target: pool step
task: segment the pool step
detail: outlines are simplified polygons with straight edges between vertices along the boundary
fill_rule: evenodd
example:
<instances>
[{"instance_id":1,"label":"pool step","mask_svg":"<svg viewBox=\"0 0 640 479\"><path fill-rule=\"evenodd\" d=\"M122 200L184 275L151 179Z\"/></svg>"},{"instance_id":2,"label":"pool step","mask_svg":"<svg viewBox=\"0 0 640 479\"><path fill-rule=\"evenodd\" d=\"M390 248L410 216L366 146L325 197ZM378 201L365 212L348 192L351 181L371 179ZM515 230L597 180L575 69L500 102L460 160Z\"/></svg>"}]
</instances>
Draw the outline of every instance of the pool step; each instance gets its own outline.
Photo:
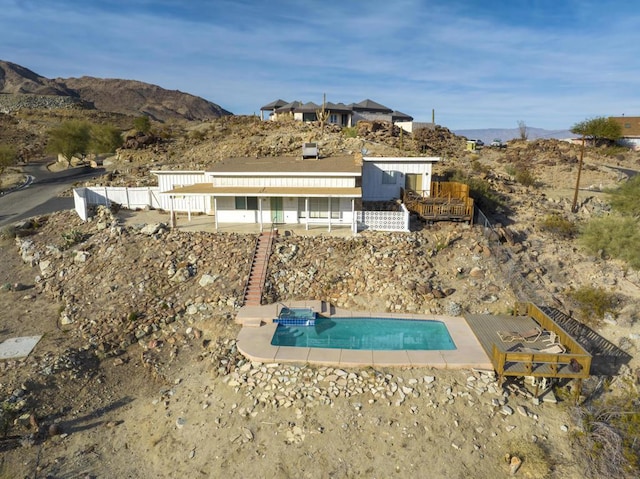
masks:
<instances>
[{"instance_id":1,"label":"pool step","mask_svg":"<svg viewBox=\"0 0 640 479\"><path fill-rule=\"evenodd\" d=\"M315 326L315 319L298 319L282 318L278 318L273 320L274 323L285 325L308 326Z\"/></svg>"}]
</instances>

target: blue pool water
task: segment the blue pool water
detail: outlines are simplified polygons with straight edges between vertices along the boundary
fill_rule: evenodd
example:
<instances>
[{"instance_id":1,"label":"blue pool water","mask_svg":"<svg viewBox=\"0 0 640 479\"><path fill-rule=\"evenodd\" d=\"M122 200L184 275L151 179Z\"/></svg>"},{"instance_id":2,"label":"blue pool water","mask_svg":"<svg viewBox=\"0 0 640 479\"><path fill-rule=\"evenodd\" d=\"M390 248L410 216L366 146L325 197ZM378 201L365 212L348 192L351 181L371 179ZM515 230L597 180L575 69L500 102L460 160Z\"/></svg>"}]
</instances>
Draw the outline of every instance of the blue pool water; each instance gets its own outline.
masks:
<instances>
[{"instance_id":1,"label":"blue pool water","mask_svg":"<svg viewBox=\"0 0 640 479\"><path fill-rule=\"evenodd\" d=\"M307 326L294 324L278 324L272 339L271 344L275 346L289 346L340 349L369 350L452 350L456 347L444 323L437 321L410 320L383 318L322 318L315 318L315 324Z\"/></svg>"}]
</instances>

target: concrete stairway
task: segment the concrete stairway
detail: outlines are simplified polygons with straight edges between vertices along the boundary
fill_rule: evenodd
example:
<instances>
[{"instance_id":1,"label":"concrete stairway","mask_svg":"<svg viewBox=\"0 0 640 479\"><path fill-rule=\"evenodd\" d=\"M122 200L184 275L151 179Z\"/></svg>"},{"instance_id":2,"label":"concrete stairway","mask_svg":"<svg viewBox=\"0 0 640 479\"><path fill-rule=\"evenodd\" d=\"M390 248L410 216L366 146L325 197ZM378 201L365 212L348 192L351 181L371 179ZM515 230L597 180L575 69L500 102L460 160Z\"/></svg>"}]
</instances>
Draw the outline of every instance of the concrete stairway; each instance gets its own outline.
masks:
<instances>
[{"instance_id":1,"label":"concrete stairway","mask_svg":"<svg viewBox=\"0 0 640 479\"><path fill-rule=\"evenodd\" d=\"M267 272L267 267L273 241L277 233L271 232L262 232L257 240L248 280L244 293L244 305L251 306L259 306L261 303L263 290Z\"/></svg>"}]
</instances>

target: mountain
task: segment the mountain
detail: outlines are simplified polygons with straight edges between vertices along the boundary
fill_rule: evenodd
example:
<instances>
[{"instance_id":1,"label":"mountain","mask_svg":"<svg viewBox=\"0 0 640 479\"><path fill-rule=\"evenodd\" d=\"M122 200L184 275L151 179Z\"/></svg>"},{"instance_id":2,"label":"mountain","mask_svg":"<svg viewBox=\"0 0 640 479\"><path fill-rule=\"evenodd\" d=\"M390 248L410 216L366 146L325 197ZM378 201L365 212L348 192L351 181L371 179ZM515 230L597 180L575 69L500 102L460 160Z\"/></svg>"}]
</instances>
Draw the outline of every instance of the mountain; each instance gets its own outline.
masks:
<instances>
[{"instance_id":1,"label":"mountain","mask_svg":"<svg viewBox=\"0 0 640 479\"><path fill-rule=\"evenodd\" d=\"M172 119L203 120L213 119L232 114L218 105L196 96L176 90L167 90L156 85L133 80L113 79L104 79L85 76L78 78L63 78L49 79L17 64L0 60L0 95L0 99L7 99L4 95L12 96L12 100L21 96L40 96L63 97L87 107L92 107L101 111L136 116L144 114L158 121L164 121Z\"/></svg>"},{"instance_id":2,"label":"mountain","mask_svg":"<svg viewBox=\"0 0 640 479\"><path fill-rule=\"evenodd\" d=\"M507 141L520 138L520 130L517 128L506 129L494 128L478 129L456 130L453 131L456 135L463 136L469 139L479 139L488 144L494 139L498 138L503 141ZM543 139L564 139L576 136L569 130L548 130L540 128L531 127L527 127L528 140Z\"/></svg>"}]
</instances>

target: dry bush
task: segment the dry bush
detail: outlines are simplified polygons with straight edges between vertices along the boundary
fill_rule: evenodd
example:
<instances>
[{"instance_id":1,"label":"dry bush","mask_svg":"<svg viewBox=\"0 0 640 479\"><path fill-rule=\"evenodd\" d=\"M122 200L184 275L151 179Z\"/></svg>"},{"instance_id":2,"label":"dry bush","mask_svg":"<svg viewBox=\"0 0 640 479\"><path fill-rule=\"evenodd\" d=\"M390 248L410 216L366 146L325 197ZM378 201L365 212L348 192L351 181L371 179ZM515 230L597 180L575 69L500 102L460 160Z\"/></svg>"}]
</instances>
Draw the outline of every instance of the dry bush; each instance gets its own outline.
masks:
<instances>
[{"instance_id":1,"label":"dry bush","mask_svg":"<svg viewBox=\"0 0 640 479\"><path fill-rule=\"evenodd\" d=\"M557 213L554 213L546 216L543 220L540 226L543 231L547 231L555 236L565 239L570 239L574 237L578 230L576 224Z\"/></svg>"},{"instance_id":2,"label":"dry bush","mask_svg":"<svg viewBox=\"0 0 640 479\"><path fill-rule=\"evenodd\" d=\"M607 477L624 478L637 478L640 473L640 420L639 401L638 397L627 396L575 407L569 412L578 430L572 436L572 440L577 447L573 448L579 462L585 464L584 471L587 477L595 479Z\"/></svg>"},{"instance_id":3,"label":"dry bush","mask_svg":"<svg viewBox=\"0 0 640 479\"><path fill-rule=\"evenodd\" d=\"M515 456L521 459L522 463L516 474L518 477L530 479L543 479L549 477L551 470L551 462L547 452L540 443L531 441L511 440L505 445L506 451L510 456Z\"/></svg>"}]
</instances>

